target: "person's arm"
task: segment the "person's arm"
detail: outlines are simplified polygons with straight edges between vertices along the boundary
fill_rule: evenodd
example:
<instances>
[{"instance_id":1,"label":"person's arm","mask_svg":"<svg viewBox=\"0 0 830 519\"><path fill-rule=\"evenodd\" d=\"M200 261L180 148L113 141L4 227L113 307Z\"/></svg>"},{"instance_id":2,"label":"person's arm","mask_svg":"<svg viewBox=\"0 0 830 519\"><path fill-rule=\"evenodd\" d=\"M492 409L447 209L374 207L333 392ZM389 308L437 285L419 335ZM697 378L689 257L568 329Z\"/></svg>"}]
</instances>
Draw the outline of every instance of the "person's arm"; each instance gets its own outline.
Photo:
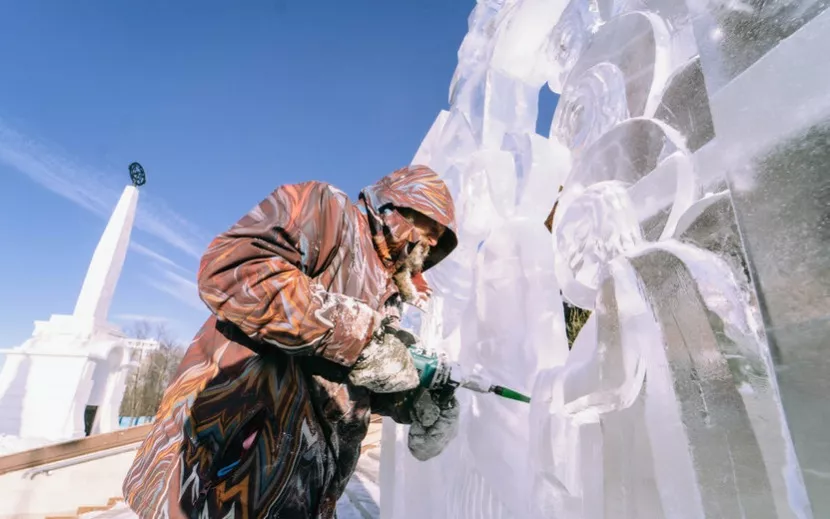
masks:
<instances>
[{"instance_id":1,"label":"person's arm","mask_svg":"<svg viewBox=\"0 0 830 519\"><path fill-rule=\"evenodd\" d=\"M198 275L198 285L201 298L218 319L233 323L254 340L272 345L289 354L319 356L348 367L353 365L361 351L369 342L381 316L366 304L356 299L328 291L313 279L328 267L341 246L351 246L341 241L349 234L346 209L350 203L346 195L322 183L308 182L278 188L228 231L215 238L202 258Z\"/></svg>"}]
</instances>

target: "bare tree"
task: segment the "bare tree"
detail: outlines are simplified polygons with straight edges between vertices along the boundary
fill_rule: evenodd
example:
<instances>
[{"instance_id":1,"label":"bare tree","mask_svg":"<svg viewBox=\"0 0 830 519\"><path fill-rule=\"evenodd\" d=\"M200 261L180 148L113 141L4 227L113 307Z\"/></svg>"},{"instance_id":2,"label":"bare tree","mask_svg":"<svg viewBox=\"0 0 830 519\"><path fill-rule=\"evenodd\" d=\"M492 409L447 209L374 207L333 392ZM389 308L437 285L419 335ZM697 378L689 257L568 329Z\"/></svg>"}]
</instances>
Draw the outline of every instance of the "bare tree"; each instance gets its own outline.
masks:
<instances>
[{"instance_id":1,"label":"bare tree","mask_svg":"<svg viewBox=\"0 0 830 519\"><path fill-rule=\"evenodd\" d=\"M140 351L136 352L138 365L129 378L120 410L120 415L133 417L150 416L155 415L164 392L176 371L184 353L184 347L171 338L168 328L163 324L154 324L139 320L127 333L133 337L140 339L152 339L157 341L161 344L157 350L148 352Z\"/></svg>"}]
</instances>

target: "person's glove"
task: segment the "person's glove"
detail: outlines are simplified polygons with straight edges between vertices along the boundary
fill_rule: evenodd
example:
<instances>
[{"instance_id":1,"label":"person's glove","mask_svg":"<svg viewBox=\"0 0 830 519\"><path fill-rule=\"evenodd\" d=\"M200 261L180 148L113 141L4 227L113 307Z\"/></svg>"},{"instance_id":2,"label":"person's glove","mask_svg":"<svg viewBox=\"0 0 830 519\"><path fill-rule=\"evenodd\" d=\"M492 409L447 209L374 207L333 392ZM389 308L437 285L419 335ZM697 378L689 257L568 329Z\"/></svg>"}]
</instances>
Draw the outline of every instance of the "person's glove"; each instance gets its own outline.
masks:
<instances>
[{"instance_id":1,"label":"person's glove","mask_svg":"<svg viewBox=\"0 0 830 519\"><path fill-rule=\"evenodd\" d=\"M389 325L385 322L375 334L372 340L362 351L349 374L349 378L352 384L366 388L375 393L392 393L410 390L419 386L420 378L406 345L401 339L405 332Z\"/></svg>"},{"instance_id":2,"label":"person's glove","mask_svg":"<svg viewBox=\"0 0 830 519\"><path fill-rule=\"evenodd\" d=\"M444 403L437 402L437 395L429 391L423 391L414 401L412 414L413 420L408 436L408 447L411 454L420 461L426 461L440 454L444 449L458 434L458 422L460 408L454 395Z\"/></svg>"}]
</instances>

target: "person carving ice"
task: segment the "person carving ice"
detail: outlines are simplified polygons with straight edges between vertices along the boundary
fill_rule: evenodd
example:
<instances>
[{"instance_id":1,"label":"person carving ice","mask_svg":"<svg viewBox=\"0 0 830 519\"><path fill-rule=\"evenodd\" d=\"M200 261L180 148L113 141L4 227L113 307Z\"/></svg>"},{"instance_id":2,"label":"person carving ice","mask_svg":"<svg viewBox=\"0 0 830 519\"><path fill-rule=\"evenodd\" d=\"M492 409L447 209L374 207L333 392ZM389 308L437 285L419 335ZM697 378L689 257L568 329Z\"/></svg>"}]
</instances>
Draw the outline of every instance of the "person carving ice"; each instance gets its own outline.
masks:
<instances>
[{"instance_id":1,"label":"person carving ice","mask_svg":"<svg viewBox=\"0 0 830 519\"><path fill-rule=\"evenodd\" d=\"M152 431L140 448L123 484L126 503L142 518L229 517L333 518L336 502L355 469L372 411L411 426L408 445L413 456L422 461L438 455L457 433L458 405L454 397L446 403L418 387L419 375L399 334L402 302L419 303L431 293L422 273L444 259L457 245L453 200L444 182L428 167L412 166L396 171L361 191L357 204L331 185L315 181L280 187L226 232L214 239L201 260L197 281L201 297L212 313L189 348L162 400Z\"/></svg>"}]
</instances>

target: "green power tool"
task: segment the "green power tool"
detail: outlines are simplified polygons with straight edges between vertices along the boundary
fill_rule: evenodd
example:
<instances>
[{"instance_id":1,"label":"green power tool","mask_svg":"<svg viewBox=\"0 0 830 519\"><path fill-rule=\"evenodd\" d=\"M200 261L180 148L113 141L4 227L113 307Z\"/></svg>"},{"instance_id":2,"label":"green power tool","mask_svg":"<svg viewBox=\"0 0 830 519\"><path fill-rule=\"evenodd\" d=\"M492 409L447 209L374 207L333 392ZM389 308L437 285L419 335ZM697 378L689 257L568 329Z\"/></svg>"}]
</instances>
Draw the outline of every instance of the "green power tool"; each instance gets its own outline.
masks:
<instances>
[{"instance_id":1,"label":"green power tool","mask_svg":"<svg viewBox=\"0 0 830 519\"><path fill-rule=\"evenodd\" d=\"M420 387L436 392L440 395L438 399L449 399L458 387L463 387L481 393L493 393L502 397L523 402L530 403L530 397L505 387L492 384L488 379L477 373L464 373L460 366L449 361L446 355L426 349L415 344L408 344L408 348L420 377Z\"/></svg>"}]
</instances>

